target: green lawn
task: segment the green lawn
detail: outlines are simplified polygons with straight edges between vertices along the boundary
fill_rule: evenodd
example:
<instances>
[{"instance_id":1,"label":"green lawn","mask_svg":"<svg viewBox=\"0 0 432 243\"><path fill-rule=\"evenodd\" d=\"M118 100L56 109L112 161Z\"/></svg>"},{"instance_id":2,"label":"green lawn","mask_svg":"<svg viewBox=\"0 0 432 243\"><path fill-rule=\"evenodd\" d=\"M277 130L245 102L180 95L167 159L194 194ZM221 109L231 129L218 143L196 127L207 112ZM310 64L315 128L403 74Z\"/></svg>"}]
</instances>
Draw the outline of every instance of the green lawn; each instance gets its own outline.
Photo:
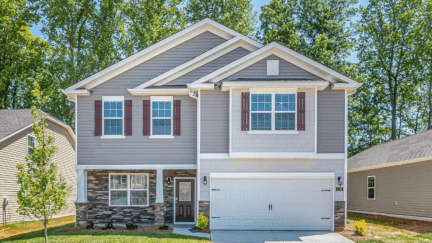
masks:
<instances>
[{"instance_id":1,"label":"green lawn","mask_svg":"<svg viewBox=\"0 0 432 243\"><path fill-rule=\"evenodd\" d=\"M360 220L364 219L367 223L367 234L371 235L377 238L376 240L357 240L357 242L427 242L432 243L432 233L417 233L415 229L410 224L405 222L389 221L381 219L373 219L361 216L362 215L354 214L352 215L348 215L348 221L352 222L356 220ZM408 229L413 228L413 231ZM354 229L351 226L350 229Z\"/></svg>"}]
</instances>

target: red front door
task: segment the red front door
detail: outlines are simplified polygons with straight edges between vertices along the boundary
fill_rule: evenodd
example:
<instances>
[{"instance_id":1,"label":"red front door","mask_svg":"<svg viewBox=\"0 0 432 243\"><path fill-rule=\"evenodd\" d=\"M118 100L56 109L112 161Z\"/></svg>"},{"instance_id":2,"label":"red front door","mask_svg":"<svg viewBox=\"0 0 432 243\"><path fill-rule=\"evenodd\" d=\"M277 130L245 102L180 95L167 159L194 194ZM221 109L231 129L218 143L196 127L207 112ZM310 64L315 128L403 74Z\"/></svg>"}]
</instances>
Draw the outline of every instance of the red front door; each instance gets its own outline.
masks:
<instances>
[{"instance_id":1,"label":"red front door","mask_svg":"<svg viewBox=\"0 0 432 243\"><path fill-rule=\"evenodd\" d=\"M176 211L175 222L194 222L194 220L195 192L194 193L195 186L194 179L176 179L176 186L175 184L176 189L175 202Z\"/></svg>"}]
</instances>

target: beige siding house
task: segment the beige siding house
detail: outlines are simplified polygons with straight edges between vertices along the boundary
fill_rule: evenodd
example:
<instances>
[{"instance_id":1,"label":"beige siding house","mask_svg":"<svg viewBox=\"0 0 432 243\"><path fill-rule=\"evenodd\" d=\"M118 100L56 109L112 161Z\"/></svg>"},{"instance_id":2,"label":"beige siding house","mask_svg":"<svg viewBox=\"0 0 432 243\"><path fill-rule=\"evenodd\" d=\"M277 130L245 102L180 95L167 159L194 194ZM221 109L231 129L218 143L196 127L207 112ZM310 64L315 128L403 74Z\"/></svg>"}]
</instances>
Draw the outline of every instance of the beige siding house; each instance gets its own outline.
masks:
<instances>
[{"instance_id":1,"label":"beige siding house","mask_svg":"<svg viewBox=\"0 0 432 243\"><path fill-rule=\"evenodd\" d=\"M431 174L432 170L432 131L428 131L375 146L364 151L348 159L348 211L352 212L382 215L418 220L423 220L432 221L432 178Z\"/></svg>"},{"instance_id":2,"label":"beige siding house","mask_svg":"<svg viewBox=\"0 0 432 243\"><path fill-rule=\"evenodd\" d=\"M20 187L17 181L16 172L17 174L17 164L26 162L25 158L33 143L34 134L31 126L33 121L33 117L30 110L0 110L0 196L2 207L2 223L6 222L8 223L24 221L24 217L16 211L18 207L17 200L17 193ZM75 215L76 187L77 179L75 165L75 137L71 128L64 123L45 113L44 116L47 117L48 131L53 134L54 140L54 145L56 145L56 152L53 157L53 162L58 164L59 172L66 180L67 184L72 186L72 190L67 200L67 207L54 217L59 217L69 215ZM9 203L5 208L3 204L6 197L9 199ZM6 209L6 219L4 216L3 210ZM26 222L32 219L25 218Z\"/></svg>"}]
</instances>

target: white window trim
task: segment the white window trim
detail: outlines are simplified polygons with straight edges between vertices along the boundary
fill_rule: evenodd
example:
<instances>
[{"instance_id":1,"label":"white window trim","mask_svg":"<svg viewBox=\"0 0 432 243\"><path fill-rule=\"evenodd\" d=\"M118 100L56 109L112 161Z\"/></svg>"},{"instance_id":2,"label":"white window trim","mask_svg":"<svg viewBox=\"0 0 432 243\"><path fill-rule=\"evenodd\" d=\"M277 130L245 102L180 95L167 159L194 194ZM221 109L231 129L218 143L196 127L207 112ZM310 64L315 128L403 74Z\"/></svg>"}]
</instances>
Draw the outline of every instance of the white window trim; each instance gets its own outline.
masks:
<instances>
[{"instance_id":1,"label":"white window trim","mask_svg":"<svg viewBox=\"0 0 432 243\"><path fill-rule=\"evenodd\" d=\"M150 134L149 138L152 139L174 139L173 132L173 125L174 127L173 120L173 109L174 111L173 102L173 96L151 96L150 99L151 103L150 106L150 113L151 117L150 124ZM159 102L157 101L167 101L171 102L171 134L169 135L153 135L153 101ZM166 118L161 118L158 117L154 119L168 119Z\"/></svg>"},{"instance_id":2,"label":"white window trim","mask_svg":"<svg viewBox=\"0 0 432 243\"><path fill-rule=\"evenodd\" d=\"M109 188L109 206L112 207L149 207L149 189L150 185L149 184L149 173L109 173L108 190ZM130 189L130 175L146 175L147 177L147 189ZM146 191L147 193L147 205L130 205L130 192L132 191ZM127 204L129 205L112 205L111 202L111 192L112 190L117 191L127 191ZM110 184L111 179L111 175L126 175L127 177L127 186L126 184L127 189L111 189L111 182Z\"/></svg>"},{"instance_id":3,"label":"white window trim","mask_svg":"<svg viewBox=\"0 0 432 243\"><path fill-rule=\"evenodd\" d=\"M30 146L28 145L29 143L29 137L32 137L34 140L34 144L33 151L36 146L36 141L35 136L28 134L27 135L27 139L26 150L27 148L26 154L30 154L28 152L28 150Z\"/></svg>"},{"instance_id":4,"label":"white window trim","mask_svg":"<svg viewBox=\"0 0 432 243\"><path fill-rule=\"evenodd\" d=\"M367 179L367 200L375 200L376 198L376 177L375 175L373 176L368 176ZM369 198L369 189L374 189L374 198ZM369 178L374 178L374 185L373 187L369 187Z\"/></svg>"},{"instance_id":5,"label":"white window trim","mask_svg":"<svg viewBox=\"0 0 432 243\"><path fill-rule=\"evenodd\" d=\"M249 117L249 129L248 134L298 134L297 127L297 92L252 92L250 93L249 104L249 110L250 108ZM295 96L295 110L293 111L275 111L275 95L278 94L294 94ZM272 110L270 111L252 111L252 95L256 95L258 94L271 94L272 96ZM295 115L294 119L295 125L295 129L293 130L275 130L275 114L278 113L294 113ZM271 130L252 130L252 113L271 113Z\"/></svg>"},{"instance_id":6,"label":"white window trim","mask_svg":"<svg viewBox=\"0 0 432 243\"><path fill-rule=\"evenodd\" d=\"M102 96L102 134L101 139L125 139L124 132L125 122L124 124L125 111L124 106L125 108L124 96ZM119 102L118 101L122 102L122 116L121 121L122 119L122 134L120 135L105 135L105 131L104 127L105 121L104 123L105 118L104 113L104 109L105 101L111 102L115 101ZM119 118L106 118L109 119L121 119Z\"/></svg>"}]
</instances>

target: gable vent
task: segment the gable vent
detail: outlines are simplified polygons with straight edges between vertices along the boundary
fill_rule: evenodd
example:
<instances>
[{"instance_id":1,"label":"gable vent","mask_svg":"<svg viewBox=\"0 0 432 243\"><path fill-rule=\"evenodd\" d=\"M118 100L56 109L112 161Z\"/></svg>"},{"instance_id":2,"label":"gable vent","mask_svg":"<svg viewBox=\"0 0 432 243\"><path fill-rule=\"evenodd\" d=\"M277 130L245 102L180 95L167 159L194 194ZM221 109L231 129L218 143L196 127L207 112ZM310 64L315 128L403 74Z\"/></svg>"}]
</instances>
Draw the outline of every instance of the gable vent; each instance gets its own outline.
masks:
<instances>
[{"instance_id":1,"label":"gable vent","mask_svg":"<svg viewBox=\"0 0 432 243\"><path fill-rule=\"evenodd\" d=\"M267 76L278 76L279 74L279 60L267 60Z\"/></svg>"}]
</instances>

